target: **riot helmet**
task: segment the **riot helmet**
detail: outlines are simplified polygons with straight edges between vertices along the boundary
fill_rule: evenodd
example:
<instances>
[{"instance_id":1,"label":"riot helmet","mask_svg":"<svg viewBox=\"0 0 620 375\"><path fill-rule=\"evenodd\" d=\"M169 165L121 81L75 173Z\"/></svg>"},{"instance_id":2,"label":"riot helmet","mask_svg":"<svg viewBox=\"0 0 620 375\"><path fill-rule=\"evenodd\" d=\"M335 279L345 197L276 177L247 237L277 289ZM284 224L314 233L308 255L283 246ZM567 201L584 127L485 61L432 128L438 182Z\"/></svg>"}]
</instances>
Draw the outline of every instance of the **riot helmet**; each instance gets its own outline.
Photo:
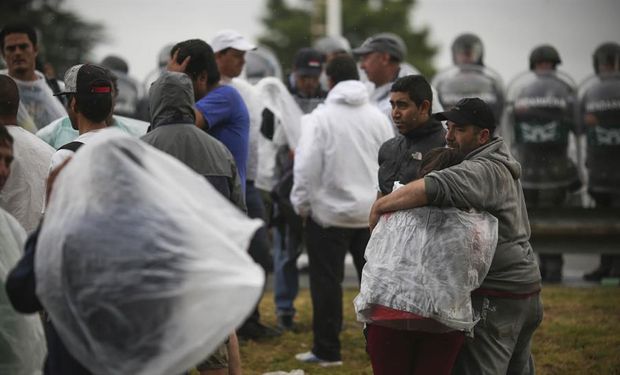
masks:
<instances>
[{"instance_id":1,"label":"riot helmet","mask_svg":"<svg viewBox=\"0 0 620 375\"><path fill-rule=\"evenodd\" d=\"M100 65L105 68L123 73L128 74L129 68L127 62L122 58L118 56L113 55L109 55L103 59Z\"/></svg>"},{"instance_id":2,"label":"riot helmet","mask_svg":"<svg viewBox=\"0 0 620 375\"><path fill-rule=\"evenodd\" d=\"M466 33L458 36L454 41L451 48L452 50L453 63L456 65L472 64L479 65L483 65L484 49L481 39L473 33Z\"/></svg>"},{"instance_id":3,"label":"riot helmet","mask_svg":"<svg viewBox=\"0 0 620 375\"><path fill-rule=\"evenodd\" d=\"M532 50L529 57L529 64L530 70L534 70L536 64L543 62L548 62L553 64L553 68L555 71L556 66L561 63L560 56L558 52L553 46L549 45L540 45Z\"/></svg>"},{"instance_id":4,"label":"riot helmet","mask_svg":"<svg viewBox=\"0 0 620 375\"><path fill-rule=\"evenodd\" d=\"M160 51L157 58L158 67L161 69L165 68L169 61L171 57L170 54L171 51L174 46L174 44L168 44L163 47Z\"/></svg>"},{"instance_id":5,"label":"riot helmet","mask_svg":"<svg viewBox=\"0 0 620 375\"><path fill-rule=\"evenodd\" d=\"M602 44L597 47L593 54L593 64L596 74L603 73L600 71L602 66L604 71L605 72L616 72L620 71L620 45L616 43L612 42L608 42Z\"/></svg>"},{"instance_id":6,"label":"riot helmet","mask_svg":"<svg viewBox=\"0 0 620 375\"><path fill-rule=\"evenodd\" d=\"M261 79L269 76L276 77L280 79L282 78L282 69L279 61L276 55L269 49L263 46L258 46L257 49L247 51L245 55L245 76L248 81L253 84L257 82Z\"/></svg>"},{"instance_id":7,"label":"riot helmet","mask_svg":"<svg viewBox=\"0 0 620 375\"><path fill-rule=\"evenodd\" d=\"M332 54L339 53L347 53L347 54L351 52L351 48L350 44L348 40L342 36L326 36L317 40L314 44L314 48L324 54L328 56Z\"/></svg>"}]
</instances>

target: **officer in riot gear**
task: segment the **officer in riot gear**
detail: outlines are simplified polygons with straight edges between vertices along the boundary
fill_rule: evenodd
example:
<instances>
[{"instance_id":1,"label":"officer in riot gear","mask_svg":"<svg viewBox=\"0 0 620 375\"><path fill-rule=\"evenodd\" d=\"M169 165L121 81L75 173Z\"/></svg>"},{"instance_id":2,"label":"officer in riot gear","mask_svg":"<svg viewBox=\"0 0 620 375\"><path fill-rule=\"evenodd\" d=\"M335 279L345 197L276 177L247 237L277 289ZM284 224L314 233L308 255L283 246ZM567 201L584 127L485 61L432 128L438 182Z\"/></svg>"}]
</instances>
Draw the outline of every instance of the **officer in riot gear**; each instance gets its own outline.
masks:
<instances>
[{"instance_id":1,"label":"officer in riot gear","mask_svg":"<svg viewBox=\"0 0 620 375\"><path fill-rule=\"evenodd\" d=\"M485 101L493 110L494 114L497 119L501 118L504 102L503 84L498 74L491 69L485 66L483 61L484 51L482 41L474 34L466 33L457 37L452 44L452 54L454 66L444 70L434 77L432 84L438 92L439 99L444 108L449 109L457 102L466 97L478 97Z\"/></svg>"},{"instance_id":2,"label":"officer in riot gear","mask_svg":"<svg viewBox=\"0 0 620 375\"><path fill-rule=\"evenodd\" d=\"M342 36L326 36L317 40L314 44L314 48L325 55L326 59L326 62L328 62L335 56L339 54L351 54L351 48L350 44L348 40Z\"/></svg>"},{"instance_id":3,"label":"officer in riot gear","mask_svg":"<svg viewBox=\"0 0 620 375\"><path fill-rule=\"evenodd\" d=\"M245 67L244 71L245 77L250 83L255 84L263 78L268 77L274 77L282 79L282 69L279 61L277 57L269 48L263 46L259 46L254 50L247 51L245 55Z\"/></svg>"},{"instance_id":4,"label":"officer in riot gear","mask_svg":"<svg viewBox=\"0 0 620 375\"><path fill-rule=\"evenodd\" d=\"M586 139L586 155L585 165L587 169L588 183L588 192L594 200L597 207L620 207L620 171L615 164L610 161L620 160L620 44L609 42L601 44L594 52L593 61L595 76L585 81L580 88L580 106L579 117L582 133ZM620 277L620 256L609 254L603 254L598 269L584 275L584 279L591 281L598 281L606 277Z\"/></svg>"},{"instance_id":5,"label":"officer in riot gear","mask_svg":"<svg viewBox=\"0 0 620 375\"><path fill-rule=\"evenodd\" d=\"M559 54L553 46L543 45L532 50L529 59L529 72L521 75L511 83L508 92L508 127L505 132L511 144L511 151L522 167L521 181L526 202L528 207L556 207L565 204L569 192L577 191L581 186L576 164L576 156L569 157L569 144L575 141L575 87L571 79L555 69L561 62ZM540 267L543 280L549 282L561 282L563 261L560 254L540 254Z\"/></svg>"},{"instance_id":6,"label":"officer in riot gear","mask_svg":"<svg viewBox=\"0 0 620 375\"><path fill-rule=\"evenodd\" d=\"M126 61L120 57L111 55L104 58L100 65L105 68L109 69L117 78L117 82L118 90L114 108L114 114L133 118L137 118L138 102L141 96L140 86L136 80L129 76L129 67Z\"/></svg>"}]
</instances>

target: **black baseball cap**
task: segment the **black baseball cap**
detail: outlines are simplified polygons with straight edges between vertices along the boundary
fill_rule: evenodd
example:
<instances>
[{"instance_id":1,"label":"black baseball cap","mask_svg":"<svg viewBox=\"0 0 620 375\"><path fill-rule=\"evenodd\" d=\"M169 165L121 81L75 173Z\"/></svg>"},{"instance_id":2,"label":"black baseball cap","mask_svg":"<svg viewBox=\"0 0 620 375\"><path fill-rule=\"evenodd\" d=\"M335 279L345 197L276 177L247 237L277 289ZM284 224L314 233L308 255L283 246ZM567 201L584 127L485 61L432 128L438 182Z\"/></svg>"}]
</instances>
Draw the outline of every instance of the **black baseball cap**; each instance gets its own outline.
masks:
<instances>
[{"instance_id":1,"label":"black baseball cap","mask_svg":"<svg viewBox=\"0 0 620 375\"><path fill-rule=\"evenodd\" d=\"M79 64L73 66L67 70L64 77L65 89L61 92L55 94L55 96L74 94L79 97L83 97L101 95L112 95L112 84L109 74L107 70L99 66L91 64Z\"/></svg>"},{"instance_id":2,"label":"black baseball cap","mask_svg":"<svg viewBox=\"0 0 620 375\"><path fill-rule=\"evenodd\" d=\"M448 111L437 113L433 115L434 118L441 121L449 120L459 125L474 125L482 128L493 129L496 127L495 118L491 109L484 101L479 98L464 98L459 101Z\"/></svg>"},{"instance_id":3,"label":"black baseball cap","mask_svg":"<svg viewBox=\"0 0 620 375\"><path fill-rule=\"evenodd\" d=\"M315 49L311 48L302 48L296 53L294 61L294 65L293 65L295 73L305 76L319 76L322 71L322 66L324 61L324 57L322 53Z\"/></svg>"}]
</instances>

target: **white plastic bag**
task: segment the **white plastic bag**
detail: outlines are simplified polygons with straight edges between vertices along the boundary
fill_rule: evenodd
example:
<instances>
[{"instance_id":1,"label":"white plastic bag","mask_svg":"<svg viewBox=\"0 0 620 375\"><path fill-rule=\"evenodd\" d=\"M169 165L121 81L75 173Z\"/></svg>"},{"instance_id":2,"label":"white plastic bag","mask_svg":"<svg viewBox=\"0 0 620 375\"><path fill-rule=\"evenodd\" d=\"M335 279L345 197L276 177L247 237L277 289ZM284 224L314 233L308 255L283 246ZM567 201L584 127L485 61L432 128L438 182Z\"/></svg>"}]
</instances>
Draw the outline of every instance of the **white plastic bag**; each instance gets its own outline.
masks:
<instances>
[{"instance_id":1,"label":"white plastic bag","mask_svg":"<svg viewBox=\"0 0 620 375\"><path fill-rule=\"evenodd\" d=\"M22 256L26 234L15 219L0 207L0 374L21 375L32 375L41 373L46 352L45 339L39 314L24 315L15 311L11 305L5 290L5 281L10 271Z\"/></svg>"},{"instance_id":2,"label":"white plastic bag","mask_svg":"<svg viewBox=\"0 0 620 375\"><path fill-rule=\"evenodd\" d=\"M365 254L367 262L363 268L360 292L354 302L359 321L369 323L373 305L378 305L431 318L452 329L466 331L472 329L476 322L473 317L470 292L480 286L489 269L497 243L497 219L488 213L466 212L456 208L441 208L428 206L386 214L381 217L370 238Z\"/></svg>"},{"instance_id":3,"label":"white plastic bag","mask_svg":"<svg viewBox=\"0 0 620 375\"><path fill-rule=\"evenodd\" d=\"M193 366L208 356L248 315L259 298L264 282L263 272L246 253L251 237L262 222L249 219L223 197L203 178L172 157L114 129L107 129L78 151L57 178L36 249L35 268L37 279L37 293L68 350L89 370L96 374L175 374Z\"/></svg>"}]
</instances>

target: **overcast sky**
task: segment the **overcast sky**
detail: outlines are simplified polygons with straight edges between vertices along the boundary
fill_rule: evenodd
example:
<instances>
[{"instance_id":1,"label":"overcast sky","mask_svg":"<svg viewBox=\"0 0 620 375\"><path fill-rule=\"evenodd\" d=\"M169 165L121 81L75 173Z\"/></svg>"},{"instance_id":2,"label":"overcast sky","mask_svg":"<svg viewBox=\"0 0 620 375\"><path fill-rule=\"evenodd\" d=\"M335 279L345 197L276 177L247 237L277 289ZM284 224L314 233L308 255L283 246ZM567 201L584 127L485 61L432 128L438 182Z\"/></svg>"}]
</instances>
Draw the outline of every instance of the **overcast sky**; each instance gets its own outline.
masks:
<instances>
[{"instance_id":1,"label":"overcast sky","mask_svg":"<svg viewBox=\"0 0 620 375\"><path fill-rule=\"evenodd\" d=\"M550 43L559 50L563 63L560 67L579 82L592 73L592 53L598 44L607 41L620 42L620 0L418 0L411 18L414 27L428 26L431 31L431 42L441 47L434 60L438 69L451 65L450 47L452 40L462 32L475 32L484 41L486 65L498 71L506 82L528 67L528 54L537 44ZM128 60L131 75L140 80L156 67L157 54L164 45L191 38L201 38L208 42L217 31L224 28L233 28L255 41L263 30L260 18L266 12L264 0L178 0L174 1L150 0L67 0L64 7L74 10L86 19L103 23L109 40L95 49L93 57L96 63L109 54L117 54Z\"/></svg>"}]
</instances>

